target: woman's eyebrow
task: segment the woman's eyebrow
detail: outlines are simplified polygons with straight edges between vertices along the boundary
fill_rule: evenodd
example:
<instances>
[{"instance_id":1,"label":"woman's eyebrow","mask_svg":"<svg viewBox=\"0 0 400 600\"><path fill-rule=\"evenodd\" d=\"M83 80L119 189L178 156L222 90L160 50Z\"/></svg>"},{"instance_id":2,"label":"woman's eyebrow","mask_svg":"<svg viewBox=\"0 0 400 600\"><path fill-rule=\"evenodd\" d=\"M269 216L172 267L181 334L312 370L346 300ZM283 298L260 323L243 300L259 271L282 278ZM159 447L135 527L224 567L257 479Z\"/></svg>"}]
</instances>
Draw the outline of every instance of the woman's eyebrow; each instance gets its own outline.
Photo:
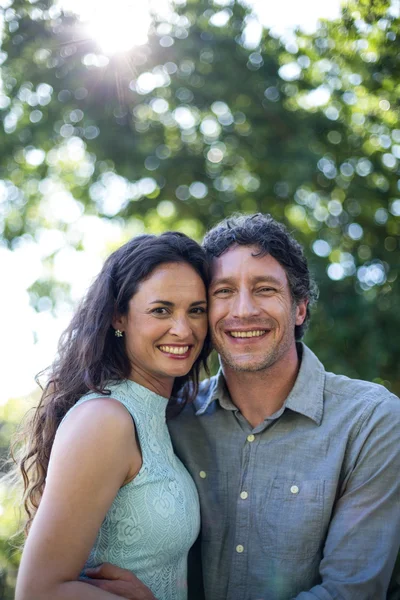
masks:
<instances>
[{"instance_id":1,"label":"woman's eyebrow","mask_svg":"<svg viewBox=\"0 0 400 600\"><path fill-rule=\"evenodd\" d=\"M154 304L158 303L159 304L163 304L170 307L174 306L174 302L173 304L172 302L160 299L158 299L153 301L149 304Z\"/></svg>"},{"instance_id":2,"label":"woman's eyebrow","mask_svg":"<svg viewBox=\"0 0 400 600\"><path fill-rule=\"evenodd\" d=\"M153 301L149 304L162 304L169 307L173 307L174 305L174 303L172 302L160 299L158 299ZM198 300L200 301L195 301L190 304L190 306L206 305L208 301L204 300Z\"/></svg>"}]
</instances>

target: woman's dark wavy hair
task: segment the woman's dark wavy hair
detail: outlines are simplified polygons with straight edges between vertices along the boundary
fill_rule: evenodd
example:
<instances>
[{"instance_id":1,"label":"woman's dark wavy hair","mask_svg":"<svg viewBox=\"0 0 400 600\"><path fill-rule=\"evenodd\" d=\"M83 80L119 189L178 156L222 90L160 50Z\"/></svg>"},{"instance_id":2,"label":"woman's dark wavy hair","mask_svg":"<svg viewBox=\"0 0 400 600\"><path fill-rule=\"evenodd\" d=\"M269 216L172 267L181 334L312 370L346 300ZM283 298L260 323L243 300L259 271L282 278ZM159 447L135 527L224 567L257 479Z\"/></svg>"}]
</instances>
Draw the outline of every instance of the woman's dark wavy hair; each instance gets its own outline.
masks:
<instances>
[{"instance_id":1,"label":"woman's dark wavy hair","mask_svg":"<svg viewBox=\"0 0 400 600\"><path fill-rule=\"evenodd\" d=\"M193 240L179 232L166 232L158 237L154 235L141 235L134 238L110 255L73 316L70 324L61 337L56 360L47 372L48 378L41 399L24 431L18 438L25 441L19 457L14 459L22 475L24 490L23 504L28 517L24 532L28 532L43 493L50 455L57 428L67 412L85 393L92 392L109 395L106 385L113 381L127 378L130 373L130 363L125 350L125 340L116 337L112 324L113 315L127 315L129 301L140 285L159 265L167 263L187 263L199 274L207 289L209 281L209 267L204 250ZM189 373L185 376L176 378L173 387L171 399L167 411L169 417L185 403L192 400L197 392L201 366L208 374L206 361L210 350L210 341L208 333L203 348Z\"/></svg>"},{"instance_id":2,"label":"woman's dark wavy hair","mask_svg":"<svg viewBox=\"0 0 400 600\"><path fill-rule=\"evenodd\" d=\"M247 246L258 246L259 252L254 256L262 256L269 254L280 263L286 273L293 300L297 303L303 300L308 300L306 317L302 325L295 325L295 339L300 340L303 336L308 325L310 317L310 308L316 301L318 297L317 287L309 271L302 247L289 233L284 225L276 221L268 214L257 213L253 215L235 215L219 223L207 233L203 241L203 246L210 262L222 254L235 244Z\"/></svg>"}]
</instances>

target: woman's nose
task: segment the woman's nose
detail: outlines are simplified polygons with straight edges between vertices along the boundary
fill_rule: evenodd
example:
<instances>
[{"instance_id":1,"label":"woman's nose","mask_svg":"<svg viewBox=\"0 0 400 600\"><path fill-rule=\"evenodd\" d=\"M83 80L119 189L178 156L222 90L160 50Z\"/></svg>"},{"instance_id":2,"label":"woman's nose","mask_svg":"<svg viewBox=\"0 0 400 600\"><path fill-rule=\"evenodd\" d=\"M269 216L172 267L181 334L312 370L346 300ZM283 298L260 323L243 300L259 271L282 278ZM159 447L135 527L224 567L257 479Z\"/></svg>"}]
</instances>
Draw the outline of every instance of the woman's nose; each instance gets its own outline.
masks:
<instances>
[{"instance_id":1,"label":"woman's nose","mask_svg":"<svg viewBox=\"0 0 400 600\"><path fill-rule=\"evenodd\" d=\"M192 332L187 316L181 316L183 317L178 317L174 319L171 325L170 329L170 333L177 336L182 339L186 338L190 336Z\"/></svg>"}]
</instances>

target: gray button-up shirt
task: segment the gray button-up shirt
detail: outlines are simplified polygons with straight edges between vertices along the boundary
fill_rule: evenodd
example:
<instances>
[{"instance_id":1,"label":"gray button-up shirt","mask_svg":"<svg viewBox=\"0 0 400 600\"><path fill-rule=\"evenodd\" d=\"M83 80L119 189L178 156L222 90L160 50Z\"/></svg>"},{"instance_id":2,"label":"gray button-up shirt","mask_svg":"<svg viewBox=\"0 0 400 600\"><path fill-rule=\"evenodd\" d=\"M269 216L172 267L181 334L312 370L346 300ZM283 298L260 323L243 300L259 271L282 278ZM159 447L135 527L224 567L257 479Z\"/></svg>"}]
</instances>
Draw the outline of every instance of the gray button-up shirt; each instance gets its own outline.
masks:
<instances>
[{"instance_id":1,"label":"gray button-up shirt","mask_svg":"<svg viewBox=\"0 0 400 600\"><path fill-rule=\"evenodd\" d=\"M300 345L301 367L294 386L281 409L255 428L247 422L230 399L221 373L202 385L197 401L168 423L176 452L192 474L199 490L202 516L201 550L205 600L384 600L400 542L400 400L381 386L326 372L316 356L305 345ZM197 597L197 585L189 589L189 599Z\"/></svg>"}]
</instances>

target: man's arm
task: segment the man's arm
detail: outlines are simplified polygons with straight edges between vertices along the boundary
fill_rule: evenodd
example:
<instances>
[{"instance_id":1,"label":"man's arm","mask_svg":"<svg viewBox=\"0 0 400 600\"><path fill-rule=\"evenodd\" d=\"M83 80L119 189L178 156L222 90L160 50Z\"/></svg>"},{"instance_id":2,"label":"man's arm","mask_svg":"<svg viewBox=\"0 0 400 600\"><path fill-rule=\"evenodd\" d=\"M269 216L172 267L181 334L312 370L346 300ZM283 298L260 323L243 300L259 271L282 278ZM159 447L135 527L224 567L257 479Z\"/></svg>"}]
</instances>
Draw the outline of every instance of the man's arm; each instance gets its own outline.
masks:
<instances>
[{"instance_id":1,"label":"man's arm","mask_svg":"<svg viewBox=\"0 0 400 600\"><path fill-rule=\"evenodd\" d=\"M333 513L320 566L321 584L299 594L295 600L333 600L339 598L343 600L384 600L386 595L400 543L400 400L393 396L393 400L383 402L376 407L363 423L357 436L349 449L354 467L346 476L344 488Z\"/></svg>"},{"instance_id":2,"label":"man's arm","mask_svg":"<svg viewBox=\"0 0 400 600\"><path fill-rule=\"evenodd\" d=\"M122 569L109 563L105 563L95 568L86 570L84 575L91 579L84 579L85 583L90 583L102 590L122 597L126 600L155 600L151 591L136 577L128 570ZM201 541L199 537L190 551L188 559L188 593L190 600L204 600L204 592L201 574Z\"/></svg>"}]
</instances>

